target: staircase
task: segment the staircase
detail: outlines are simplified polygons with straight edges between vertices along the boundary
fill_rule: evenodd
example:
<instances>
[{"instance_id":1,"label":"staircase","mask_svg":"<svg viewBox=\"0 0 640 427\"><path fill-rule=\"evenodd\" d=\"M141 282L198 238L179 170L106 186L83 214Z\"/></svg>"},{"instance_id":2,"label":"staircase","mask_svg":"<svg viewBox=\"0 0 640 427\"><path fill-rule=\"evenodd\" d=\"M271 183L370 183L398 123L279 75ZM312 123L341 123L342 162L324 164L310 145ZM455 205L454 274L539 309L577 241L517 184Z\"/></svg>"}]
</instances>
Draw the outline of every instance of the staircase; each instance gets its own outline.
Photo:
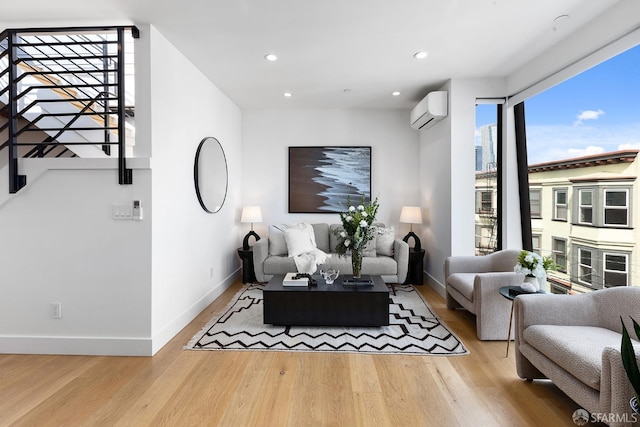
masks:
<instances>
[{"instance_id":1,"label":"staircase","mask_svg":"<svg viewBox=\"0 0 640 427\"><path fill-rule=\"evenodd\" d=\"M130 157L135 141L135 106L133 80L133 38L140 36L136 27L87 27L78 28L7 30L0 34L0 170L9 169L9 193L15 193L26 185L27 177L18 171L18 159L47 157L112 158L118 162L119 184L132 184L132 171L126 168L126 158Z\"/></svg>"}]
</instances>

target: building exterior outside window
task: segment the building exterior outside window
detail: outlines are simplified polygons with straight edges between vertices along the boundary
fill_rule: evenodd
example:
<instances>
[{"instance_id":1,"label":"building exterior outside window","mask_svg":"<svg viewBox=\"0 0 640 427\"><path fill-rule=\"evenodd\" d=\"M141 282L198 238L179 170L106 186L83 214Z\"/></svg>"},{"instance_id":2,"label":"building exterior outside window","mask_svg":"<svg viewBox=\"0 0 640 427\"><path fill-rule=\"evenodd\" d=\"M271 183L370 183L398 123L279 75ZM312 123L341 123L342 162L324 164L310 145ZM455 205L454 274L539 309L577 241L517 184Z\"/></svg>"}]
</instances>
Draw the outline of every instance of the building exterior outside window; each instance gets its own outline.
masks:
<instances>
[{"instance_id":1,"label":"building exterior outside window","mask_svg":"<svg viewBox=\"0 0 640 427\"><path fill-rule=\"evenodd\" d=\"M634 206L633 196L640 193L640 161L637 150L622 150L613 152L537 164L529 165L529 181L534 193L539 191L539 216L532 215L531 222L534 250L544 256L551 256L559 267L558 271L549 272L547 280L550 291L556 293L582 293L613 286L640 286L640 269L633 267L640 265L640 227L633 227L640 219L640 210ZM476 254L489 253L487 249L495 236L491 229L495 208L494 196L491 212L482 212L476 208ZM476 191L488 191L495 186L495 178L488 179L487 173L476 173ZM478 198L477 207L482 206Z\"/></svg>"}]
</instances>

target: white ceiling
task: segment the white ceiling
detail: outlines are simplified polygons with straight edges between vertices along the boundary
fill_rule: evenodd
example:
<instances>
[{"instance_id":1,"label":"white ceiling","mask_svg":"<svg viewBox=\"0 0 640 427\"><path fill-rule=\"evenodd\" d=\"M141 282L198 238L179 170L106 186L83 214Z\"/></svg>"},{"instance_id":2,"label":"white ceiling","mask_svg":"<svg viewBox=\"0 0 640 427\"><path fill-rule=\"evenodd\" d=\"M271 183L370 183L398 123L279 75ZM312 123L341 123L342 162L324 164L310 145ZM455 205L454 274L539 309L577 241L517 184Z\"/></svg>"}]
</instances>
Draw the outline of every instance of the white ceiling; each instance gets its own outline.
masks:
<instances>
[{"instance_id":1,"label":"white ceiling","mask_svg":"<svg viewBox=\"0 0 640 427\"><path fill-rule=\"evenodd\" d=\"M151 23L178 48L233 101L242 108L411 108L430 90L436 89L451 77L497 77L506 76L613 5L619 0L323 0L190 0L31 0L4 2L0 18L0 23L9 28L78 24L85 25L135 23ZM417 61L412 54L422 50L429 52L427 59ZM266 53L276 53L280 60L270 63L263 58ZM558 27L553 20L560 15L570 16ZM284 98L283 92L292 92L292 98ZM391 96L392 91L401 91L401 96Z\"/></svg>"}]
</instances>

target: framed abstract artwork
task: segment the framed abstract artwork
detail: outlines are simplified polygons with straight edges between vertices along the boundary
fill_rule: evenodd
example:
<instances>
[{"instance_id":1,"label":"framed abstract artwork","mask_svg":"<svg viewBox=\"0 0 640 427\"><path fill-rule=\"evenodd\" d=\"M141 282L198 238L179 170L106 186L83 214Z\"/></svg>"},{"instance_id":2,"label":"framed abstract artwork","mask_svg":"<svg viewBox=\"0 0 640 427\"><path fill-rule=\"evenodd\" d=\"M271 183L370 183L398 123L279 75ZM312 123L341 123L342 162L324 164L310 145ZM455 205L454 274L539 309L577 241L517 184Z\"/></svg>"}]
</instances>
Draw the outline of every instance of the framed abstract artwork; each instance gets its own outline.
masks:
<instances>
[{"instance_id":1,"label":"framed abstract artwork","mask_svg":"<svg viewBox=\"0 0 640 427\"><path fill-rule=\"evenodd\" d=\"M354 202L359 202L364 194L365 201L369 202L371 195L371 147L365 146L339 146L317 147L289 147L289 213L333 213L343 211L347 205L347 197Z\"/></svg>"}]
</instances>

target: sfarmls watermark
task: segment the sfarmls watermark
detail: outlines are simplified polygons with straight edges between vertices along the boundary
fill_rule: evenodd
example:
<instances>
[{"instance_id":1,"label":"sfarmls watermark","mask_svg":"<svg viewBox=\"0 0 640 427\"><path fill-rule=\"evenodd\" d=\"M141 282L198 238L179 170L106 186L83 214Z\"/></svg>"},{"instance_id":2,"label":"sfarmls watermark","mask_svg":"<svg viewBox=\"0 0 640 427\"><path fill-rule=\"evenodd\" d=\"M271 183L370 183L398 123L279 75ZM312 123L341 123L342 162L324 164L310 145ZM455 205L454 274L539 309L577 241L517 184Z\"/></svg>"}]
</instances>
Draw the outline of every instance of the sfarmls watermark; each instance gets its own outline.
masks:
<instances>
[{"instance_id":1,"label":"sfarmls watermark","mask_svg":"<svg viewBox=\"0 0 640 427\"><path fill-rule=\"evenodd\" d=\"M633 413L595 413L589 414L589 412L584 409L579 409L573 412L572 418L574 423L579 426L585 426L588 422L597 423L605 423L609 424L614 423L635 423L639 418L637 414Z\"/></svg>"}]
</instances>

